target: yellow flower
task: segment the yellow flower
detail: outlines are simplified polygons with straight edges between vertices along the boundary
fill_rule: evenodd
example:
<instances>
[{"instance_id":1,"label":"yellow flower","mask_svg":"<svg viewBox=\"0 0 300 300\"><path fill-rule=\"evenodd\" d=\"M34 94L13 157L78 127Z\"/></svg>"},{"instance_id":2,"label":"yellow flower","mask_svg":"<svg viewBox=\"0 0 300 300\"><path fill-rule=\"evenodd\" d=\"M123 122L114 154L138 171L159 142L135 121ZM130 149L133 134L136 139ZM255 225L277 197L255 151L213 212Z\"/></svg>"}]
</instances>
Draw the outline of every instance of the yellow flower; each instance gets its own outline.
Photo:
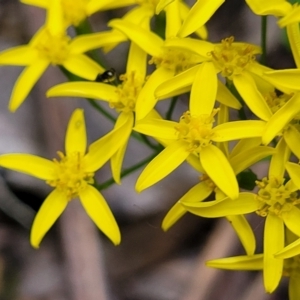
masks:
<instances>
[{"instance_id":1,"label":"yellow flower","mask_svg":"<svg viewBox=\"0 0 300 300\"><path fill-rule=\"evenodd\" d=\"M87 140L83 110L77 108L72 115L68 125L65 142L65 148L66 154L58 152L59 159L48 160L44 158L28 154L6 154L0 156L0 166L28 174L41 179L54 188L42 205L35 218L31 230L30 241L33 247L38 248L41 241L46 233L65 209L69 201L79 196L81 203L89 216L103 233L116 245L120 243L120 234L118 226L105 200L98 190L92 186L93 182L94 172L100 168L117 150L124 141L118 129L113 131L90 145L86 154Z\"/></svg>"},{"instance_id":2,"label":"yellow flower","mask_svg":"<svg viewBox=\"0 0 300 300\"><path fill-rule=\"evenodd\" d=\"M259 189L257 194L241 193L234 203L230 199L220 200L214 203L210 202L207 204L201 202L197 203L186 202L182 203L189 212L202 216L222 216L242 214L246 211L251 212L255 212L262 217L266 218L264 230L264 254L263 258L264 272L264 282L266 291L271 293L277 286L281 277L283 263L282 259L274 258L284 249L285 233L285 227L289 229L296 236L300 237L300 229L299 225L300 213L298 206L300 202L297 192L298 188L291 179L285 183L284 173L285 171L285 162L289 159L290 151L282 138L276 146L277 153L272 156L268 177L256 182Z\"/></svg>"},{"instance_id":3,"label":"yellow flower","mask_svg":"<svg viewBox=\"0 0 300 300\"><path fill-rule=\"evenodd\" d=\"M219 73L223 77L230 83L232 82L237 90L252 112L263 120L267 120L272 116L271 111L257 87L262 84L266 85L261 78L263 73L269 69L256 62L255 57L260 52L260 48L251 44L234 42L234 37L223 39L221 44L210 44L194 39L189 38L166 40L165 47L167 48L190 51L199 57L203 62L195 66L160 84L160 86L156 89L155 94L158 99L163 98L170 94L175 95L180 93L183 89L187 90L191 90L191 106L197 105L203 98L201 105L203 106L207 105L206 99L208 99L209 105L215 101L218 89L222 84L218 82L217 74ZM238 108L234 102L231 107Z\"/></svg>"},{"instance_id":4,"label":"yellow flower","mask_svg":"<svg viewBox=\"0 0 300 300\"><path fill-rule=\"evenodd\" d=\"M196 156L200 162L204 171L226 195L233 199L238 198L238 186L234 172L224 153L216 146L213 143L261 136L265 123L262 121L246 121L228 122L214 127L214 117L217 113L219 109L211 109L208 113L208 107L204 114L199 113L201 109L195 106L183 114L178 122L149 118L145 120L138 121L134 129L139 132L157 138L169 140L169 143L165 149L149 163L139 177L136 186L137 191L141 191L151 186L166 176L176 168L190 156Z\"/></svg>"},{"instance_id":5,"label":"yellow flower","mask_svg":"<svg viewBox=\"0 0 300 300\"><path fill-rule=\"evenodd\" d=\"M72 40L65 32L62 26L58 28L56 23L60 24L59 20L53 20L49 17L48 23L39 30L33 37L29 44L25 46L19 46L3 51L0 55L0 65L18 65L26 67L19 77L13 89L9 105L9 109L13 112L20 106L25 99L36 82L50 64L55 65L60 65L72 73L85 79L94 80L99 73L104 71L104 69L83 53L96 47L93 40L91 42L89 36L81 36Z\"/></svg>"}]
</instances>

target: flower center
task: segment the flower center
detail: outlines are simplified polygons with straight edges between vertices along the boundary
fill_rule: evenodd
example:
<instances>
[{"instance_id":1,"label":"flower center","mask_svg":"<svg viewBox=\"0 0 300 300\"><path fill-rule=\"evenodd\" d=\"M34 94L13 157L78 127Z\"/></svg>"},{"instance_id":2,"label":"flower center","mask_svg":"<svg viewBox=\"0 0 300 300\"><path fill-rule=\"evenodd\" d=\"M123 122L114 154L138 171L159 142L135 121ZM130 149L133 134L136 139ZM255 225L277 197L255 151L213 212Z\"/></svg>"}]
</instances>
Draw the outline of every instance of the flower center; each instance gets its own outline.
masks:
<instances>
[{"instance_id":1,"label":"flower center","mask_svg":"<svg viewBox=\"0 0 300 300\"><path fill-rule=\"evenodd\" d=\"M55 164L56 168L56 179L48 181L47 182L50 186L54 187L63 192L69 200L78 196L79 193L86 188L88 184L93 184L94 182L93 178L95 173L90 173L85 171L85 167L83 161L83 155L78 152L73 153L70 155L66 156L61 152L57 152L60 159L59 161L56 159L53 160Z\"/></svg>"},{"instance_id":2,"label":"flower center","mask_svg":"<svg viewBox=\"0 0 300 300\"><path fill-rule=\"evenodd\" d=\"M161 56L159 57L152 57L150 61L149 60L149 64L155 64L157 68L159 67L163 67L165 68L173 71L175 75L180 73L186 70L195 65L199 62L194 54L188 51L179 50L175 49L167 48L163 48L163 52Z\"/></svg>"},{"instance_id":3,"label":"flower center","mask_svg":"<svg viewBox=\"0 0 300 300\"><path fill-rule=\"evenodd\" d=\"M35 48L39 53L40 57L44 58L51 62L52 64L56 65L63 64L66 59L67 59L69 52L69 46L70 36L69 38L66 34L58 35L51 35L49 31L46 28L40 35L34 46Z\"/></svg>"},{"instance_id":4,"label":"flower center","mask_svg":"<svg viewBox=\"0 0 300 300\"><path fill-rule=\"evenodd\" d=\"M188 143L188 147L186 151L200 153L201 149L207 146L213 142L211 140L214 135L213 124L215 121L214 117L217 113L219 109L214 109L210 116L206 115L202 115L195 117L191 116L189 111L185 112L181 117L178 124L175 128L177 132L178 136L178 140L182 140Z\"/></svg>"},{"instance_id":5,"label":"flower center","mask_svg":"<svg viewBox=\"0 0 300 300\"><path fill-rule=\"evenodd\" d=\"M278 96L276 92L270 92L266 94L265 93L264 97L273 114L277 112L282 106L284 106L292 96L293 95L283 94L282 94Z\"/></svg>"},{"instance_id":6,"label":"flower center","mask_svg":"<svg viewBox=\"0 0 300 300\"><path fill-rule=\"evenodd\" d=\"M123 82L117 88L116 92L118 93L119 99L117 102L110 101L109 106L119 112L131 112L135 110L136 101L144 83L144 79L139 75L136 72L132 71L134 72L127 73L120 76L120 80Z\"/></svg>"},{"instance_id":7,"label":"flower center","mask_svg":"<svg viewBox=\"0 0 300 300\"><path fill-rule=\"evenodd\" d=\"M86 11L87 5L90 0L75 0L77 1L71 0L61 0L62 2L63 10L65 15L64 16L67 23L67 24L71 24L75 26L78 26L88 15Z\"/></svg>"},{"instance_id":8,"label":"flower center","mask_svg":"<svg viewBox=\"0 0 300 300\"><path fill-rule=\"evenodd\" d=\"M256 47L250 44L242 43L234 43L234 37L228 37L230 38L223 39L220 44L215 47L214 51L211 51L212 59L217 69L221 70L221 75L230 79L231 80L234 75L238 75L242 73L246 69L254 62L256 58L255 55L261 52Z\"/></svg>"},{"instance_id":9,"label":"flower center","mask_svg":"<svg viewBox=\"0 0 300 300\"><path fill-rule=\"evenodd\" d=\"M257 199L261 202L260 207L256 213L264 218L268 213L272 213L280 217L282 214L290 211L292 206L300 203L300 200L296 192L292 192L284 183L284 178L280 180L274 177L269 179L267 178L263 178L262 181L256 181L256 183L259 188L258 194L257 195Z\"/></svg>"}]
</instances>

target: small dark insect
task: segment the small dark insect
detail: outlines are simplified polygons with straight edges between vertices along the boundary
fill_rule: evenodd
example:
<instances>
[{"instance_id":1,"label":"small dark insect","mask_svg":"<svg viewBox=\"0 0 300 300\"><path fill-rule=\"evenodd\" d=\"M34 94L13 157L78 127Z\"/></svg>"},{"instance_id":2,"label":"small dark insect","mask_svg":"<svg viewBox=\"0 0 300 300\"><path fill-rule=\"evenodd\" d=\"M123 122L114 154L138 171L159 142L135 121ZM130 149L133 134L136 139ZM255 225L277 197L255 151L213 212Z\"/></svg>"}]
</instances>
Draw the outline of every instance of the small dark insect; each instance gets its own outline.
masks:
<instances>
[{"instance_id":1,"label":"small dark insect","mask_svg":"<svg viewBox=\"0 0 300 300\"><path fill-rule=\"evenodd\" d=\"M115 82L116 78L116 72L114 68L110 68L110 69L98 75L95 80L96 82L111 83Z\"/></svg>"}]
</instances>

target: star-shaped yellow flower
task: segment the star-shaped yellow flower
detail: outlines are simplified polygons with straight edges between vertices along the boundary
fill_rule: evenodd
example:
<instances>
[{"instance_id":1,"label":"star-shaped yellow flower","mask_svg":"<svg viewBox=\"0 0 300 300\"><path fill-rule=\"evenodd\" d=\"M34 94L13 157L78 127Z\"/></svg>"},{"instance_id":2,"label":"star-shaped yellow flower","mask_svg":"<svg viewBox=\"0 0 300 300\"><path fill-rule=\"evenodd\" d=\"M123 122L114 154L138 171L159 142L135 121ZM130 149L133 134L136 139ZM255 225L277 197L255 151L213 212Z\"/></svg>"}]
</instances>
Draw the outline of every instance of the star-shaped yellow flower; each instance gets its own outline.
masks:
<instances>
[{"instance_id":1,"label":"star-shaped yellow flower","mask_svg":"<svg viewBox=\"0 0 300 300\"><path fill-rule=\"evenodd\" d=\"M0 166L18 171L41 179L54 188L54 189L44 201L35 218L31 230L30 241L33 247L38 248L41 241L46 233L65 209L69 201L78 197L87 213L99 228L115 245L119 244L121 239L119 229L114 217L105 200L98 190L92 186L93 182L94 172L100 168L117 150L124 141L118 128L90 145L86 154L87 143L86 132L83 110L77 108L72 115L68 125L65 142L65 148L66 154L58 152L59 159L53 159L53 161L40 157L28 154L5 154L0 156Z\"/></svg>"}]
</instances>

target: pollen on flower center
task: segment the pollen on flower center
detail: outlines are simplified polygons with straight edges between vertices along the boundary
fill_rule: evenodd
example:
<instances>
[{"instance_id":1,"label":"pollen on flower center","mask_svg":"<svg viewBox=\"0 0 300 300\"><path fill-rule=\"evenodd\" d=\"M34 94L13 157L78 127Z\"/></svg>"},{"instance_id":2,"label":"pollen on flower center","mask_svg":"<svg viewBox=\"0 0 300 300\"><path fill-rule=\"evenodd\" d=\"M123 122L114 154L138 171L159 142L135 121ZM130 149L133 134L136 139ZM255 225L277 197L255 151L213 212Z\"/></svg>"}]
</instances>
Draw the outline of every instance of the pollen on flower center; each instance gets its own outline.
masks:
<instances>
[{"instance_id":1,"label":"pollen on flower center","mask_svg":"<svg viewBox=\"0 0 300 300\"><path fill-rule=\"evenodd\" d=\"M267 178L263 178L262 181L256 181L256 183L259 188L257 195L257 199L261 202L260 208L255 212L259 215L263 217L267 216L268 213L272 213L280 217L281 214L290 211L291 207L300 203L300 200L296 192L292 192L284 183L284 179L279 179L273 177L269 179Z\"/></svg>"},{"instance_id":2,"label":"pollen on flower center","mask_svg":"<svg viewBox=\"0 0 300 300\"><path fill-rule=\"evenodd\" d=\"M140 75L133 71L134 72L127 73L120 76L120 80L123 82L118 86L116 91L119 97L119 101L115 102L111 101L110 102L109 104L111 108L113 108L119 112L131 112L135 110L136 101L141 90L144 84L144 79Z\"/></svg>"},{"instance_id":3,"label":"pollen on flower center","mask_svg":"<svg viewBox=\"0 0 300 300\"><path fill-rule=\"evenodd\" d=\"M176 50L178 49L163 48L163 52L161 56L157 57L152 57L150 61L149 60L149 64L155 64L157 68L159 67L163 67L170 70L174 71L175 75L180 73L186 70L195 65L196 65L197 61L196 56L192 53L188 51Z\"/></svg>"},{"instance_id":4,"label":"pollen on flower center","mask_svg":"<svg viewBox=\"0 0 300 300\"><path fill-rule=\"evenodd\" d=\"M257 48L250 44L242 43L234 43L234 36L221 40L221 44L215 47L214 51L211 51L212 59L217 69L221 70L221 75L228 78L232 80L232 76L241 74L244 70L248 68L251 63L256 59L255 55L261 52Z\"/></svg>"},{"instance_id":5,"label":"pollen on flower center","mask_svg":"<svg viewBox=\"0 0 300 300\"><path fill-rule=\"evenodd\" d=\"M268 105L274 114L275 113L292 97L292 95L285 94L277 95L277 93L275 92L270 92L266 94L265 93L264 97Z\"/></svg>"},{"instance_id":6,"label":"pollen on flower center","mask_svg":"<svg viewBox=\"0 0 300 300\"><path fill-rule=\"evenodd\" d=\"M88 15L86 10L87 6L87 5L90 0L75 0L77 1L71 0L61 0L65 17L67 24L71 24L75 26L78 26Z\"/></svg>"},{"instance_id":7,"label":"pollen on flower center","mask_svg":"<svg viewBox=\"0 0 300 300\"><path fill-rule=\"evenodd\" d=\"M69 43L70 39L66 34L56 35L55 36L51 34L48 30L44 30L42 34L39 37L35 44L35 48L39 53L41 57L46 59L55 65L59 64L63 64L67 57L68 57L69 51Z\"/></svg>"},{"instance_id":8,"label":"pollen on flower center","mask_svg":"<svg viewBox=\"0 0 300 300\"><path fill-rule=\"evenodd\" d=\"M214 109L212 114L209 117L208 115L192 116L189 111L186 112L182 115L178 124L175 128L177 132L178 139L187 142L188 146L187 151L199 153L201 149L207 146L212 143L211 139L212 139L214 135L214 131L212 130L214 121L214 117L217 113L219 109Z\"/></svg>"},{"instance_id":9,"label":"pollen on flower center","mask_svg":"<svg viewBox=\"0 0 300 300\"><path fill-rule=\"evenodd\" d=\"M85 189L88 184L92 184L93 182L94 173L90 173L85 171L85 167L83 161L83 155L78 152L73 153L70 155L66 156L61 152L57 152L60 160L54 159L54 164L55 162L57 179L46 182L51 186L54 187L63 192L64 192L69 200L78 196L79 192Z\"/></svg>"}]
</instances>

